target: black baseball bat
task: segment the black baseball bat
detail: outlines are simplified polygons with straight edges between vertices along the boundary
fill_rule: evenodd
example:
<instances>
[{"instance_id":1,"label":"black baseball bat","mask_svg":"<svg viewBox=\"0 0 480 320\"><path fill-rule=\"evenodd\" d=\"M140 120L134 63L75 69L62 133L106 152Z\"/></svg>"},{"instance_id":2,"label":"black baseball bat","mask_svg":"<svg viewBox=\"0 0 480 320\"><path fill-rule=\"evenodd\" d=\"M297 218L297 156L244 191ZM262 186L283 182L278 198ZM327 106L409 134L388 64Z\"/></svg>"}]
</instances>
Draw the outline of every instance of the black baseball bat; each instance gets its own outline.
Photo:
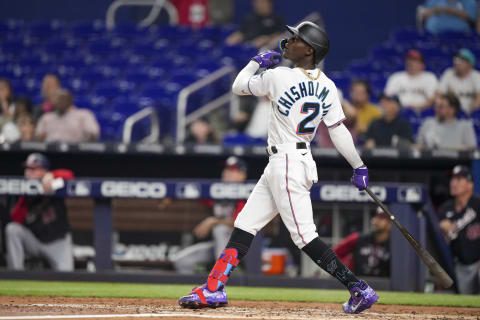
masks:
<instances>
[{"instance_id":1,"label":"black baseball bat","mask_svg":"<svg viewBox=\"0 0 480 320\"><path fill-rule=\"evenodd\" d=\"M439 264L430 254L426 249L422 247L418 241L409 233L403 225L399 223L386 205L382 203L374 193L367 187L365 190L376 203L381 207L384 212L388 214L390 219L397 228L398 228L414 249L417 254L439 282L444 288L450 288L453 284L453 280Z\"/></svg>"}]
</instances>

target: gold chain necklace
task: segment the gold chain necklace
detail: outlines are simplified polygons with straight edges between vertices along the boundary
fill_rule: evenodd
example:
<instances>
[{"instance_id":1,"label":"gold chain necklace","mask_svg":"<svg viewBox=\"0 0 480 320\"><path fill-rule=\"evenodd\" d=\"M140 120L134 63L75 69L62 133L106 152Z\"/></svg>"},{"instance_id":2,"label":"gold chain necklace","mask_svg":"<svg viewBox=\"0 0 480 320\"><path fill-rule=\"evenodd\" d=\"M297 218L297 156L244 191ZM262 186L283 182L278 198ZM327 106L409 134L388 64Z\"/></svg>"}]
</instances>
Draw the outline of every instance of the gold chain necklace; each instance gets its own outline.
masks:
<instances>
[{"instance_id":1,"label":"gold chain necklace","mask_svg":"<svg viewBox=\"0 0 480 320\"><path fill-rule=\"evenodd\" d=\"M320 77L321 73L321 71L317 69L314 70L318 70L318 73L316 77L311 76L306 70L300 67L299 68L308 78L312 80L316 80Z\"/></svg>"}]
</instances>

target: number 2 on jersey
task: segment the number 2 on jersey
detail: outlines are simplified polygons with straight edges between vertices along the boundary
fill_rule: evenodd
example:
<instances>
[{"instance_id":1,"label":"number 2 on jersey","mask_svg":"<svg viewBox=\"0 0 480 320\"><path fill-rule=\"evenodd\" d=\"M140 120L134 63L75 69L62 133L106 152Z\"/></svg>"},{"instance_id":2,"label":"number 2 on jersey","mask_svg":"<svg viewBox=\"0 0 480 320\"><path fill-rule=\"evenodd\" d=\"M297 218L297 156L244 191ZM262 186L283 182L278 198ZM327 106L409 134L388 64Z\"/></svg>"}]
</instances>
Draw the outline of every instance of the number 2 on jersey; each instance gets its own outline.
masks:
<instances>
[{"instance_id":1,"label":"number 2 on jersey","mask_svg":"<svg viewBox=\"0 0 480 320\"><path fill-rule=\"evenodd\" d=\"M307 126L309 122L313 121L319 114L320 108L320 104L318 103L313 103L307 102L302 105L301 109L301 113L304 114L309 114L307 117L306 117L298 124L296 133L299 135L308 134L313 134L315 130L315 127L310 126L310 127ZM310 114L310 111L314 111Z\"/></svg>"}]
</instances>

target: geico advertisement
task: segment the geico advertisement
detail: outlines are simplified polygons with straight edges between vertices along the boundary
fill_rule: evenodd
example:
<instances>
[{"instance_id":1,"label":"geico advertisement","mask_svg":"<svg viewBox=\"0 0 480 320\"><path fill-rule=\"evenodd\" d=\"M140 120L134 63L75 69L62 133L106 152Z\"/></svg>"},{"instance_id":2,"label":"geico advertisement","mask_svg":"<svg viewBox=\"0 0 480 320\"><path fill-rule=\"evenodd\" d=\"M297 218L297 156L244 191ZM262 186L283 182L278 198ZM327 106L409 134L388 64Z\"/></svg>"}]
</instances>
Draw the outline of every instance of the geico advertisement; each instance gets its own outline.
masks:
<instances>
[{"instance_id":1,"label":"geico advertisement","mask_svg":"<svg viewBox=\"0 0 480 320\"><path fill-rule=\"evenodd\" d=\"M362 202L373 201L369 195L365 192L360 192L356 187L347 185L322 185L319 192L320 196L320 200L325 201L333 201L356 202ZM387 191L386 187L380 186L373 186L369 189L382 201L385 201L387 197Z\"/></svg>"},{"instance_id":2,"label":"geico advertisement","mask_svg":"<svg viewBox=\"0 0 480 320\"><path fill-rule=\"evenodd\" d=\"M105 197L121 197L144 198L164 198L167 193L167 187L165 183L159 182L149 182L141 181L137 182L131 181L105 181L101 183L101 195Z\"/></svg>"},{"instance_id":3,"label":"geico advertisement","mask_svg":"<svg viewBox=\"0 0 480 320\"><path fill-rule=\"evenodd\" d=\"M254 183L241 184L235 183L213 183L210 187L210 197L213 199L247 199L255 186Z\"/></svg>"},{"instance_id":4,"label":"geico advertisement","mask_svg":"<svg viewBox=\"0 0 480 320\"><path fill-rule=\"evenodd\" d=\"M17 194L34 195L38 195L43 194L43 188L42 184L40 180L13 179L0 179L0 194Z\"/></svg>"}]
</instances>

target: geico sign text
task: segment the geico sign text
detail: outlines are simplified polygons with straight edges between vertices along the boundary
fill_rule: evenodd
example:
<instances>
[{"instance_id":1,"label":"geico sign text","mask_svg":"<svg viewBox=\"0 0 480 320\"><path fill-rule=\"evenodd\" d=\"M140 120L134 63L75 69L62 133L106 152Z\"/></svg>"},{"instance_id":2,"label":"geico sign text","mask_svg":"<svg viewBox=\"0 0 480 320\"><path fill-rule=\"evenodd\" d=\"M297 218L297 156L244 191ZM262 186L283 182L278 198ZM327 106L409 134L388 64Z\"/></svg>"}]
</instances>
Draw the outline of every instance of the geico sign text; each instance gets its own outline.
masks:
<instances>
[{"instance_id":1,"label":"geico sign text","mask_svg":"<svg viewBox=\"0 0 480 320\"><path fill-rule=\"evenodd\" d=\"M214 199L247 199L256 184L248 184L226 183L213 183L210 187L210 196Z\"/></svg>"},{"instance_id":2,"label":"geico sign text","mask_svg":"<svg viewBox=\"0 0 480 320\"><path fill-rule=\"evenodd\" d=\"M167 188L165 184L160 182L140 182L118 181L106 181L101 184L101 192L102 196L109 197L121 197L144 198L164 198L167 192Z\"/></svg>"},{"instance_id":3,"label":"geico sign text","mask_svg":"<svg viewBox=\"0 0 480 320\"><path fill-rule=\"evenodd\" d=\"M42 183L38 180L34 180L12 179L0 179L0 194L15 194L36 195L43 194L43 190Z\"/></svg>"},{"instance_id":4,"label":"geico sign text","mask_svg":"<svg viewBox=\"0 0 480 320\"><path fill-rule=\"evenodd\" d=\"M320 190L320 196L321 200L326 201L335 201L356 202L360 202L373 201L370 197L366 192L360 192L356 187L345 185L323 185ZM380 200L385 201L387 196L387 191L385 187L377 186L373 186L370 188Z\"/></svg>"}]
</instances>

